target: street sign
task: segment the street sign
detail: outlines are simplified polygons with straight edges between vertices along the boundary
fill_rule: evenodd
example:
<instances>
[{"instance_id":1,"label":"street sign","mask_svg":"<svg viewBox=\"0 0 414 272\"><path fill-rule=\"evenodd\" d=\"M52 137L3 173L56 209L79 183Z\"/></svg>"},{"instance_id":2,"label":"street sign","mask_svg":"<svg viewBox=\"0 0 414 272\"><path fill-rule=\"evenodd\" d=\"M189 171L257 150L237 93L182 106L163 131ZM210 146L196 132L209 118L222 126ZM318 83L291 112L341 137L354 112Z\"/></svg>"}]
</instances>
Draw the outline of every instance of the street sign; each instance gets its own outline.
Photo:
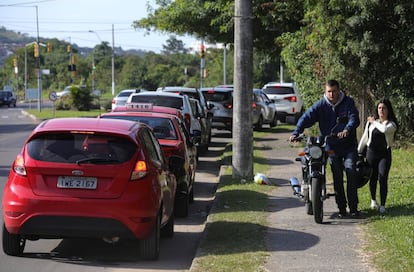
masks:
<instances>
[{"instance_id":1,"label":"street sign","mask_svg":"<svg viewBox=\"0 0 414 272\"><path fill-rule=\"evenodd\" d=\"M38 98L38 93L39 93L38 89L28 89L26 90L25 99L28 100L37 100Z\"/></svg>"},{"instance_id":2,"label":"street sign","mask_svg":"<svg viewBox=\"0 0 414 272\"><path fill-rule=\"evenodd\" d=\"M54 102L55 101L57 100L57 96L55 91L51 91L49 94L49 99Z\"/></svg>"}]
</instances>

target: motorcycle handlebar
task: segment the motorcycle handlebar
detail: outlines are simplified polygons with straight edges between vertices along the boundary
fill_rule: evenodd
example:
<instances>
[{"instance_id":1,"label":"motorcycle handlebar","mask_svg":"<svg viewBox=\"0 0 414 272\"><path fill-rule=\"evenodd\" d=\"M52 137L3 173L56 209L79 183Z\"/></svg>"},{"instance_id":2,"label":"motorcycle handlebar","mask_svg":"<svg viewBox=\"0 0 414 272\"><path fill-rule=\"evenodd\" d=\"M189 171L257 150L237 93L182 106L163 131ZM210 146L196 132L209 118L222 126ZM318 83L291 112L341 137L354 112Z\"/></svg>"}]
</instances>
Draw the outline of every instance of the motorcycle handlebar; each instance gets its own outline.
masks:
<instances>
[{"instance_id":1,"label":"motorcycle handlebar","mask_svg":"<svg viewBox=\"0 0 414 272\"><path fill-rule=\"evenodd\" d=\"M297 136L293 135L290 137L290 142L300 142L304 139L306 138L305 134L301 134Z\"/></svg>"},{"instance_id":2,"label":"motorcycle handlebar","mask_svg":"<svg viewBox=\"0 0 414 272\"><path fill-rule=\"evenodd\" d=\"M297 136L293 135L290 138L290 142L299 142L303 141L306 137L306 135L305 134L301 134ZM324 140L325 143L328 138L334 138L338 137L338 133L332 133L330 134L325 136L324 138L325 142Z\"/></svg>"}]
</instances>

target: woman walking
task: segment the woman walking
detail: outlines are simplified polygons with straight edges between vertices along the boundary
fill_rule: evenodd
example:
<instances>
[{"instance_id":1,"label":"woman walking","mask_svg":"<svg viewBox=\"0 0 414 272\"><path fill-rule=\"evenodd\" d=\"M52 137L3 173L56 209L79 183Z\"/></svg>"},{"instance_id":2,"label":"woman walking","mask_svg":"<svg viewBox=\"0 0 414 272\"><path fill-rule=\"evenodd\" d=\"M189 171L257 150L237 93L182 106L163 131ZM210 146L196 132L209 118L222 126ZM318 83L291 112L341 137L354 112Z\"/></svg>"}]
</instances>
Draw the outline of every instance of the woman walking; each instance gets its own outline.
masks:
<instances>
[{"instance_id":1,"label":"woman walking","mask_svg":"<svg viewBox=\"0 0 414 272\"><path fill-rule=\"evenodd\" d=\"M380 213L385 213L385 207L388 190L388 176L390 169L392 160L391 151L391 147L394 141L395 135L398 128L398 123L395 116L391 103L388 99L381 99L377 105L376 109L375 116L368 116L366 125L358 147L358 153L363 153L366 146L367 148L366 157L367 161L373 170L370 180L369 185L371 197L371 209L377 209L378 205L376 199L377 184L379 180L380 190Z\"/></svg>"}]
</instances>

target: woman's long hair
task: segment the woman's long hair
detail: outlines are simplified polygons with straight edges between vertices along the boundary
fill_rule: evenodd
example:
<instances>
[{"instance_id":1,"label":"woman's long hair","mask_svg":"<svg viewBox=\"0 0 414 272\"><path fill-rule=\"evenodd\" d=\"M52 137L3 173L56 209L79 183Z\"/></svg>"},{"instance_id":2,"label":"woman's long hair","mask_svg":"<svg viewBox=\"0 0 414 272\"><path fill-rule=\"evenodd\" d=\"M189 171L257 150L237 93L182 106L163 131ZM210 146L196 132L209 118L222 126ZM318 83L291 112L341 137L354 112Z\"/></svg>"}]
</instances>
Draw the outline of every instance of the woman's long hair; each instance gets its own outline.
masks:
<instances>
[{"instance_id":1,"label":"woman's long hair","mask_svg":"<svg viewBox=\"0 0 414 272\"><path fill-rule=\"evenodd\" d=\"M388 110L388 120L394 122L396 125L398 131L399 125L397 119L393 110L392 104L391 103L388 99L384 98L383 98L377 103L376 108L374 115L377 120L379 117L378 112L378 108L380 104L385 104Z\"/></svg>"}]
</instances>

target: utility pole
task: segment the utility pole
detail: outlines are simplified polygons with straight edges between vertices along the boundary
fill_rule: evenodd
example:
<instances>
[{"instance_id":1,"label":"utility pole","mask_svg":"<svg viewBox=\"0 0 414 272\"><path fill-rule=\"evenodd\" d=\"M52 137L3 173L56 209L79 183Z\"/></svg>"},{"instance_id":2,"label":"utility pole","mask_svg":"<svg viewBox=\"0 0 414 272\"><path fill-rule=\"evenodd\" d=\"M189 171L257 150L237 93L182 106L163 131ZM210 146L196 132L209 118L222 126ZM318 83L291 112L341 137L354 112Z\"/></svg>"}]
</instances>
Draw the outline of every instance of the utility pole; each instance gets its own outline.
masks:
<instances>
[{"instance_id":1,"label":"utility pole","mask_svg":"<svg viewBox=\"0 0 414 272\"><path fill-rule=\"evenodd\" d=\"M112 96L116 95L115 94L115 63L114 40L114 26L112 23Z\"/></svg>"},{"instance_id":2,"label":"utility pole","mask_svg":"<svg viewBox=\"0 0 414 272\"><path fill-rule=\"evenodd\" d=\"M224 43L223 54L223 84L226 85L227 83L227 45L228 44Z\"/></svg>"},{"instance_id":3,"label":"utility pole","mask_svg":"<svg viewBox=\"0 0 414 272\"><path fill-rule=\"evenodd\" d=\"M93 48L92 55L92 91L96 90L95 89L95 81L96 73L95 75L96 70L95 61L95 47ZM100 37L97 32L93 30L90 30L87 32L94 33L98 39L100 43L101 45L102 43L102 41Z\"/></svg>"},{"instance_id":4,"label":"utility pole","mask_svg":"<svg viewBox=\"0 0 414 272\"><path fill-rule=\"evenodd\" d=\"M36 58L37 75L38 89L38 111L41 112L42 108L42 87L41 78L40 59L40 50L39 46L40 42L39 31L38 9L38 6L35 6L36 10L36 15L37 35L37 39L35 45L34 45L37 50L38 50Z\"/></svg>"},{"instance_id":5,"label":"utility pole","mask_svg":"<svg viewBox=\"0 0 414 272\"><path fill-rule=\"evenodd\" d=\"M253 68L252 37L252 0L235 0L235 13L234 17L235 23L234 44L235 48L234 53L234 78L233 129L233 136L232 177L247 180L253 179L253 144L252 111Z\"/></svg>"}]
</instances>

